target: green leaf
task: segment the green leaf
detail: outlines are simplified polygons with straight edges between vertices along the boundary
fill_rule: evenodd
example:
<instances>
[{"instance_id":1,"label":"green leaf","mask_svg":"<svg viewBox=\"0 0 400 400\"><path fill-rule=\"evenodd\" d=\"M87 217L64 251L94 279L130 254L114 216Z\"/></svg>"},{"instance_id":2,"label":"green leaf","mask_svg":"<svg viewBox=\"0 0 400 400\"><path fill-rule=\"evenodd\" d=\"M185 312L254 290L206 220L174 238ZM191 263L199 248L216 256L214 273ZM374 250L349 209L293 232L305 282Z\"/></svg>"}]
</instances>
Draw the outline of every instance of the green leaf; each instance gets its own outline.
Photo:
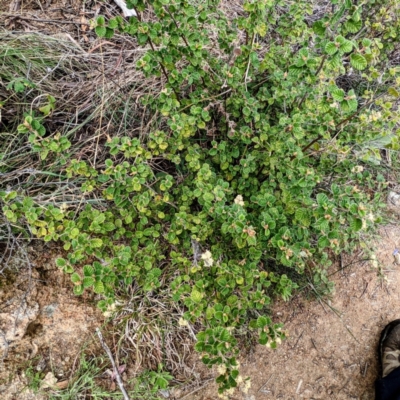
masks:
<instances>
[{"instance_id":1,"label":"green leaf","mask_svg":"<svg viewBox=\"0 0 400 400\"><path fill-rule=\"evenodd\" d=\"M348 53L352 51L353 47L353 45L351 41L344 39L340 44L339 50L343 53Z\"/></svg>"},{"instance_id":2,"label":"green leaf","mask_svg":"<svg viewBox=\"0 0 400 400\"><path fill-rule=\"evenodd\" d=\"M336 87L331 88L330 91L331 94L334 100L340 102L344 100L345 93L344 90L339 88L335 86Z\"/></svg>"},{"instance_id":3,"label":"green leaf","mask_svg":"<svg viewBox=\"0 0 400 400\"><path fill-rule=\"evenodd\" d=\"M107 32L107 28L103 26L97 26L95 29L96 34L100 37L106 37Z\"/></svg>"},{"instance_id":4,"label":"green leaf","mask_svg":"<svg viewBox=\"0 0 400 400\"><path fill-rule=\"evenodd\" d=\"M90 242L90 246L94 248L98 248L102 246L103 244L103 243L102 239L98 238L92 238Z\"/></svg>"},{"instance_id":5,"label":"green leaf","mask_svg":"<svg viewBox=\"0 0 400 400\"><path fill-rule=\"evenodd\" d=\"M109 39L113 37L114 35L114 29L108 28L107 26L106 31L104 37Z\"/></svg>"},{"instance_id":6,"label":"green leaf","mask_svg":"<svg viewBox=\"0 0 400 400\"><path fill-rule=\"evenodd\" d=\"M203 294L195 288L194 287L191 293L191 300L196 303L200 303L203 297Z\"/></svg>"},{"instance_id":7,"label":"green leaf","mask_svg":"<svg viewBox=\"0 0 400 400\"><path fill-rule=\"evenodd\" d=\"M108 24L109 28L114 29L116 29L118 26L118 22L116 18L111 18L108 22Z\"/></svg>"},{"instance_id":8,"label":"green leaf","mask_svg":"<svg viewBox=\"0 0 400 400\"><path fill-rule=\"evenodd\" d=\"M85 276L89 276L93 275L94 271L93 267L90 265L85 265L83 268L84 277Z\"/></svg>"},{"instance_id":9,"label":"green leaf","mask_svg":"<svg viewBox=\"0 0 400 400\"><path fill-rule=\"evenodd\" d=\"M329 55L334 55L338 50L338 48L334 42L328 42L325 47L325 52Z\"/></svg>"},{"instance_id":10,"label":"green leaf","mask_svg":"<svg viewBox=\"0 0 400 400\"><path fill-rule=\"evenodd\" d=\"M358 218L352 218L352 220L350 222L350 226L353 232L357 232L362 229L362 220Z\"/></svg>"},{"instance_id":11,"label":"green leaf","mask_svg":"<svg viewBox=\"0 0 400 400\"><path fill-rule=\"evenodd\" d=\"M98 281L94 283L94 292L98 294L100 294L104 293L105 287L104 289L104 285L102 281Z\"/></svg>"},{"instance_id":12,"label":"green leaf","mask_svg":"<svg viewBox=\"0 0 400 400\"><path fill-rule=\"evenodd\" d=\"M324 36L326 31L326 28L323 22L321 21L316 21L313 25L313 31L319 36Z\"/></svg>"},{"instance_id":13,"label":"green leaf","mask_svg":"<svg viewBox=\"0 0 400 400\"><path fill-rule=\"evenodd\" d=\"M95 281L96 280L92 277L84 277L82 283L83 281L83 286L84 288L88 288L94 285Z\"/></svg>"},{"instance_id":14,"label":"green leaf","mask_svg":"<svg viewBox=\"0 0 400 400\"><path fill-rule=\"evenodd\" d=\"M356 21L353 19L348 19L350 20L346 21L344 25L347 30L351 33L357 33L362 27L362 20Z\"/></svg>"},{"instance_id":15,"label":"green leaf","mask_svg":"<svg viewBox=\"0 0 400 400\"><path fill-rule=\"evenodd\" d=\"M73 273L71 276L71 281L74 283L79 283L81 282L81 278L78 273Z\"/></svg>"},{"instance_id":16,"label":"green leaf","mask_svg":"<svg viewBox=\"0 0 400 400\"><path fill-rule=\"evenodd\" d=\"M56 266L60 268L64 268L67 264L66 260L62 258L57 258L56 261Z\"/></svg>"},{"instance_id":17,"label":"green leaf","mask_svg":"<svg viewBox=\"0 0 400 400\"><path fill-rule=\"evenodd\" d=\"M371 40L367 38L363 38L362 40L362 44L364 47L368 47L370 46L372 42Z\"/></svg>"},{"instance_id":18,"label":"green leaf","mask_svg":"<svg viewBox=\"0 0 400 400\"><path fill-rule=\"evenodd\" d=\"M367 66L367 62L365 58L360 54L352 54L350 57L350 62L353 67L358 70L362 70L366 68Z\"/></svg>"},{"instance_id":19,"label":"green leaf","mask_svg":"<svg viewBox=\"0 0 400 400\"><path fill-rule=\"evenodd\" d=\"M329 247L330 243L329 239L327 237L323 236L319 238L318 243L318 247L321 249Z\"/></svg>"},{"instance_id":20,"label":"green leaf","mask_svg":"<svg viewBox=\"0 0 400 400\"><path fill-rule=\"evenodd\" d=\"M317 203L321 206L328 204L329 200L325 193L320 193L316 195Z\"/></svg>"},{"instance_id":21,"label":"green leaf","mask_svg":"<svg viewBox=\"0 0 400 400\"><path fill-rule=\"evenodd\" d=\"M388 90L388 94L396 98L398 98L400 94L399 93L396 89L397 88L391 87Z\"/></svg>"},{"instance_id":22,"label":"green leaf","mask_svg":"<svg viewBox=\"0 0 400 400\"><path fill-rule=\"evenodd\" d=\"M310 224L310 217L308 211L308 210L302 208L298 208L295 213L295 217L303 226L308 227Z\"/></svg>"},{"instance_id":23,"label":"green leaf","mask_svg":"<svg viewBox=\"0 0 400 400\"><path fill-rule=\"evenodd\" d=\"M335 69L339 68L342 64L342 60L339 54L336 54L329 60L328 64L331 68Z\"/></svg>"},{"instance_id":24,"label":"green leaf","mask_svg":"<svg viewBox=\"0 0 400 400\"><path fill-rule=\"evenodd\" d=\"M67 264L64 268L64 272L70 274L72 274L74 272L74 268L70 265Z\"/></svg>"},{"instance_id":25,"label":"green leaf","mask_svg":"<svg viewBox=\"0 0 400 400\"><path fill-rule=\"evenodd\" d=\"M101 15L97 17L96 22L98 26L104 26L105 24L105 20L104 16Z\"/></svg>"},{"instance_id":26,"label":"green leaf","mask_svg":"<svg viewBox=\"0 0 400 400\"><path fill-rule=\"evenodd\" d=\"M75 287L74 285L73 291L75 295L82 295L84 291L84 289L82 285L76 285Z\"/></svg>"},{"instance_id":27,"label":"green leaf","mask_svg":"<svg viewBox=\"0 0 400 400\"><path fill-rule=\"evenodd\" d=\"M268 325L268 321L267 317L263 316L261 316L257 318L257 321L256 326L261 329Z\"/></svg>"}]
</instances>

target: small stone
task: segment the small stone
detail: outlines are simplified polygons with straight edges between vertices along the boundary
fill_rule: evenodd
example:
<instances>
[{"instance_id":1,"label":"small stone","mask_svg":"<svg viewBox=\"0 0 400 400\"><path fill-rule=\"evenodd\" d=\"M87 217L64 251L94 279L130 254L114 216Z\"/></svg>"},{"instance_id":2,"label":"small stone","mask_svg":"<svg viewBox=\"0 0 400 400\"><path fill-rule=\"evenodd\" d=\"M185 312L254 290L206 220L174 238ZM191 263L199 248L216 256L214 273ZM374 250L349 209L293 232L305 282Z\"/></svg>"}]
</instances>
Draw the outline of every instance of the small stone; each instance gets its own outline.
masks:
<instances>
[{"instance_id":1,"label":"small stone","mask_svg":"<svg viewBox=\"0 0 400 400\"><path fill-rule=\"evenodd\" d=\"M48 372L43 380L41 384L41 389L51 388L54 387L57 382L57 379L52 372Z\"/></svg>"},{"instance_id":2,"label":"small stone","mask_svg":"<svg viewBox=\"0 0 400 400\"><path fill-rule=\"evenodd\" d=\"M168 399L169 397L170 399L170 394L169 390L162 389L160 390L159 391L159 392L163 397Z\"/></svg>"}]
</instances>

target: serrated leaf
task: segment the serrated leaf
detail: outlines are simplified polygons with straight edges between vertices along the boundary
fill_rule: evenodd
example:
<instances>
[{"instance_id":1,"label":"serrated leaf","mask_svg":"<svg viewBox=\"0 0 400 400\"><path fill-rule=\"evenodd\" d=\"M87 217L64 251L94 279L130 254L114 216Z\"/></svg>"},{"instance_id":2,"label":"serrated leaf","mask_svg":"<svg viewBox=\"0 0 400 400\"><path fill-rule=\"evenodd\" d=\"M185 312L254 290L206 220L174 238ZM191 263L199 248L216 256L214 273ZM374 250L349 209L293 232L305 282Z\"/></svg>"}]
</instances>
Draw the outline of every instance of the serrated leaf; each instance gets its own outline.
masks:
<instances>
[{"instance_id":1,"label":"serrated leaf","mask_svg":"<svg viewBox=\"0 0 400 400\"><path fill-rule=\"evenodd\" d=\"M74 271L73 267L67 264L64 268L64 272L70 274L72 274Z\"/></svg>"},{"instance_id":2,"label":"serrated leaf","mask_svg":"<svg viewBox=\"0 0 400 400\"><path fill-rule=\"evenodd\" d=\"M333 55L338 52L338 48L334 42L328 42L325 47L325 52L329 55Z\"/></svg>"},{"instance_id":3,"label":"serrated leaf","mask_svg":"<svg viewBox=\"0 0 400 400\"><path fill-rule=\"evenodd\" d=\"M82 295L82 294L84 291L84 289L82 285L77 285L75 286L74 286L73 290L75 295Z\"/></svg>"},{"instance_id":4,"label":"serrated leaf","mask_svg":"<svg viewBox=\"0 0 400 400\"><path fill-rule=\"evenodd\" d=\"M95 282L94 278L90 277L84 277L82 283L84 288L88 288L92 286Z\"/></svg>"},{"instance_id":5,"label":"serrated leaf","mask_svg":"<svg viewBox=\"0 0 400 400\"><path fill-rule=\"evenodd\" d=\"M367 38L363 38L362 40L362 44L364 47L368 47L370 46L372 42L371 40Z\"/></svg>"},{"instance_id":6,"label":"serrated leaf","mask_svg":"<svg viewBox=\"0 0 400 400\"><path fill-rule=\"evenodd\" d=\"M357 110L358 106L358 101L355 99L349 99L351 100L346 100L340 103L342 110L346 112L353 112Z\"/></svg>"},{"instance_id":7,"label":"serrated leaf","mask_svg":"<svg viewBox=\"0 0 400 400\"><path fill-rule=\"evenodd\" d=\"M224 329L222 329L219 335L219 339L224 342L228 342L230 340L231 336L228 330Z\"/></svg>"},{"instance_id":8,"label":"serrated leaf","mask_svg":"<svg viewBox=\"0 0 400 400\"><path fill-rule=\"evenodd\" d=\"M95 29L96 34L100 37L105 37L107 33L107 28L103 26L97 26Z\"/></svg>"},{"instance_id":9,"label":"serrated leaf","mask_svg":"<svg viewBox=\"0 0 400 400\"><path fill-rule=\"evenodd\" d=\"M62 258L58 258L57 257L56 262L57 267L62 268L64 268L67 264L67 262Z\"/></svg>"},{"instance_id":10,"label":"serrated leaf","mask_svg":"<svg viewBox=\"0 0 400 400\"><path fill-rule=\"evenodd\" d=\"M302 225L306 227L310 225L310 217L308 211L304 209L298 208L295 213L295 217Z\"/></svg>"},{"instance_id":11,"label":"serrated leaf","mask_svg":"<svg viewBox=\"0 0 400 400\"><path fill-rule=\"evenodd\" d=\"M330 60L328 63L328 64L331 68L336 69L340 67L342 63L342 62L341 58L339 54L335 54Z\"/></svg>"},{"instance_id":12,"label":"serrated leaf","mask_svg":"<svg viewBox=\"0 0 400 400\"><path fill-rule=\"evenodd\" d=\"M196 303L202 302L201 301L203 297L203 294L201 292L194 288L191 293L191 300Z\"/></svg>"},{"instance_id":13,"label":"serrated leaf","mask_svg":"<svg viewBox=\"0 0 400 400\"><path fill-rule=\"evenodd\" d=\"M353 45L351 41L345 39L340 45L339 50L343 53L348 53L352 51L353 47Z\"/></svg>"},{"instance_id":14,"label":"serrated leaf","mask_svg":"<svg viewBox=\"0 0 400 400\"><path fill-rule=\"evenodd\" d=\"M103 244L103 243L102 239L98 238L93 238L95 239L91 239L90 244L90 246L94 248L98 248L102 246Z\"/></svg>"},{"instance_id":15,"label":"serrated leaf","mask_svg":"<svg viewBox=\"0 0 400 400\"><path fill-rule=\"evenodd\" d=\"M350 223L350 226L353 231L354 232L358 232L362 227L362 220L358 218L353 218Z\"/></svg>"},{"instance_id":16,"label":"serrated leaf","mask_svg":"<svg viewBox=\"0 0 400 400\"><path fill-rule=\"evenodd\" d=\"M94 271L93 267L90 265L85 265L83 268L84 277L85 276L89 276L93 275Z\"/></svg>"},{"instance_id":17,"label":"serrated leaf","mask_svg":"<svg viewBox=\"0 0 400 400\"><path fill-rule=\"evenodd\" d=\"M116 18L111 18L108 22L108 24L109 28L114 29L118 27L118 22Z\"/></svg>"},{"instance_id":18,"label":"serrated leaf","mask_svg":"<svg viewBox=\"0 0 400 400\"><path fill-rule=\"evenodd\" d=\"M303 57L307 58L309 57L309 53L307 48L303 48L299 50L299 53L298 53L300 57L305 58Z\"/></svg>"},{"instance_id":19,"label":"serrated leaf","mask_svg":"<svg viewBox=\"0 0 400 400\"><path fill-rule=\"evenodd\" d=\"M104 285L102 281L99 281L95 282L93 286L94 286L94 292L98 294L100 294L104 293Z\"/></svg>"},{"instance_id":20,"label":"serrated leaf","mask_svg":"<svg viewBox=\"0 0 400 400\"><path fill-rule=\"evenodd\" d=\"M101 15L97 17L96 22L98 26L104 26L105 22L105 20L104 16Z\"/></svg>"},{"instance_id":21,"label":"serrated leaf","mask_svg":"<svg viewBox=\"0 0 400 400\"><path fill-rule=\"evenodd\" d=\"M356 21L353 19L348 19L350 20L346 21L344 25L348 32L349 31L351 33L357 33L362 27L362 20Z\"/></svg>"},{"instance_id":22,"label":"serrated leaf","mask_svg":"<svg viewBox=\"0 0 400 400\"><path fill-rule=\"evenodd\" d=\"M326 31L326 28L323 22L321 21L316 21L313 25L313 31L319 36L324 36Z\"/></svg>"},{"instance_id":23,"label":"serrated leaf","mask_svg":"<svg viewBox=\"0 0 400 400\"><path fill-rule=\"evenodd\" d=\"M109 39L113 37L114 35L114 29L108 28L107 26L106 31L104 37Z\"/></svg>"},{"instance_id":24,"label":"serrated leaf","mask_svg":"<svg viewBox=\"0 0 400 400\"><path fill-rule=\"evenodd\" d=\"M360 54L352 54L350 57L350 62L353 67L358 70L362 70L366 68L367 66L367 62L365 58Z\"/></svg>"},{"instance_id":25,"label":"serrated leaf","mask_svg":"<svg viewBox=\"0 0 400 400\"><path fill-rule=\"evenodd\" d=\"M265 316L261 316L257 318L256 326L261 329L268 325L268 320Z\"/></svg>"},{"instance_id":26,"label":"serrated leaf","mask_svg":"<svg viewBox=\"0 0 400 400\"><path fill-rule=\"evenodd\" d=\"M320 205L326 205L329 201L328 197L323 193L319 193L318 195L317 193L316 200L317 198L317 203Z\"/></svg>"},{"instance_id":27,"label":"serrated leaf","mask_svg":"<svg viewBox=\"0 0 400 400\"><path fill-rule=\"evenodd\" d=\"M79 283L81 282L81 278L78 273L73 273L71 276L71 280L74 284Z\"/></svg>"},{"instance_id":28,"label":"serrated leaf","mask_svg":"<svg viewBox=\"0 0 400 400\"><path fill-rule=\"evenodd\" d=\"M319 238L318 242L318 246L320 249L328 247L330 244L330 242L328 238L324 236L323 236Z\"/></svg>"},{"instance_id":29,"label":"serrated leaf","mask_svg":"<svg viewBox=\"0 0 400 400\"><path fill-rule=\"evenodd\" d=\"M393 87L390 87L388 90L388 94L396 98L400 97L399 96L399 92Z\"/></svg>"},{"instance_id":30,"label":"serrated leaf","mask_svg":"<svg viewBox=\"0 0 400 400\"><path fill-rule=\"evenodd\" d=\"M293 65L289 67L289 75L292 76L297 77L303 72L303 68L302 67L298 67L294 65Z\"/></svg>"},{"instance_id":31,"label":"serrated leaf","mask_svg":"<svg viewBox=\"0 0 400 400\"><path fill-rule=\"evenodd\" d=\"M65 259L61 258L57 258L56 261L56 266L62 268L64 268L65 267L67 263Z\"/></svg>"},{"instance_id":32,"label":"serrated leaf","mask_svg":"<svg viewBox=\"0 0 400 400\"><path fill-rule=\"evenodd\" d=\"M333 99L336 101L340 102L344 100L345 93L344 90L337 87L334 87L330 89L330 93L331 93Z\"/></svg>"}]
</instances>

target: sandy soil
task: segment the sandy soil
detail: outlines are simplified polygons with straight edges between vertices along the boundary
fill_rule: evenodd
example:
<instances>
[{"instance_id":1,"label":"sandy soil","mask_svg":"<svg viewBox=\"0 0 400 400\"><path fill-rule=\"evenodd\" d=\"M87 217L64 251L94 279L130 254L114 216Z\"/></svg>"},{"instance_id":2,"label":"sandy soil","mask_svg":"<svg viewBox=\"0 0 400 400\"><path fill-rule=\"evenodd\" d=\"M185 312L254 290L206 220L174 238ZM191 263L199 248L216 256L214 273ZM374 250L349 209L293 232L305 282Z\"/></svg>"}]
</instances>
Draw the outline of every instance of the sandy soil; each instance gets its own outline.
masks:
<instances>
[{"instance_id":1,"label":"sandy soil","mask_svg":"<svg viewBox=\"0 0 400 400\"><path fill-rule=\"evenodd\" d=\"M69 277L55 266L55 259L58 255L56 247L50 248L41 244L36 244L26 253L22 248L14 254L8 265L8 269L4 276L0 276L0 398L6 400L42 399L36 395L31 395L25 387L27 383L25 372L27 368L32 367L35 373L45 374L51 372L59 382L68 380L71 370L75 369L84 348L89 353L94 350L98 351L99 344L93 338L95 328L102 325L104 318L96 306L91 294L79 298L74 295Z\"/></svg>"},{"instance_id":2,"label":"sandy soil","mask_svg":"<svg viewBox=\"0 0 400 400\"><path fill-rule=\"evenodd\" d=\"M274 320L284 323L289 337L276 351L258 345L254 352L241 360L241 375L251 377L252 387L247 394L236 392L230 399L256 400L279 399L352 399L369 400L374 398L374 382L378 374L378 366L376 350L380 332L387 323L400 317L399 305L400 301L400 266L394 265L392 253L398 244L400 236L400 226L389 226L382 229L376 252L378 266L370 261L363 261L363 257L360 253L343 259L343 270L337 272L333 277L336 289L332 299L307 301L304 296L298 295L288 302L278 302L273 310ZM185 397L185 400L208 400L217 398L215 386L211 384ZM382 269L383 277L377 272Z\"/></svg>"}]
</instances>

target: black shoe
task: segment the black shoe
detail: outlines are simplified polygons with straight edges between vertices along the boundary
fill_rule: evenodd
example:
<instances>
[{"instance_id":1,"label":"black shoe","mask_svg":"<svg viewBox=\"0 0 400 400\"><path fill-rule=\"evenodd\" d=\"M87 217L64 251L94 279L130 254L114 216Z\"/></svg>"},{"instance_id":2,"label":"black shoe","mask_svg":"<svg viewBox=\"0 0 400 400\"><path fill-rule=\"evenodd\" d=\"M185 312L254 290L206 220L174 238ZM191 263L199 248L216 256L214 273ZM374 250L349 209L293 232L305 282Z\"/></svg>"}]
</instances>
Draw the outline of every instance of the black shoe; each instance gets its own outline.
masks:
<instances>
[{"instance_id":1,"label":"black shoe","mask_svg":"<svg viewBox=\"0 0 400 400\"><path fill-rule=\"evenodd\" d=\"M397 319L388 324L382 331L379 343L379 359L381 364L382 378L383 378L392 372L396 368L400 367L400 319Z\"/></svg>"}]
</instances>

